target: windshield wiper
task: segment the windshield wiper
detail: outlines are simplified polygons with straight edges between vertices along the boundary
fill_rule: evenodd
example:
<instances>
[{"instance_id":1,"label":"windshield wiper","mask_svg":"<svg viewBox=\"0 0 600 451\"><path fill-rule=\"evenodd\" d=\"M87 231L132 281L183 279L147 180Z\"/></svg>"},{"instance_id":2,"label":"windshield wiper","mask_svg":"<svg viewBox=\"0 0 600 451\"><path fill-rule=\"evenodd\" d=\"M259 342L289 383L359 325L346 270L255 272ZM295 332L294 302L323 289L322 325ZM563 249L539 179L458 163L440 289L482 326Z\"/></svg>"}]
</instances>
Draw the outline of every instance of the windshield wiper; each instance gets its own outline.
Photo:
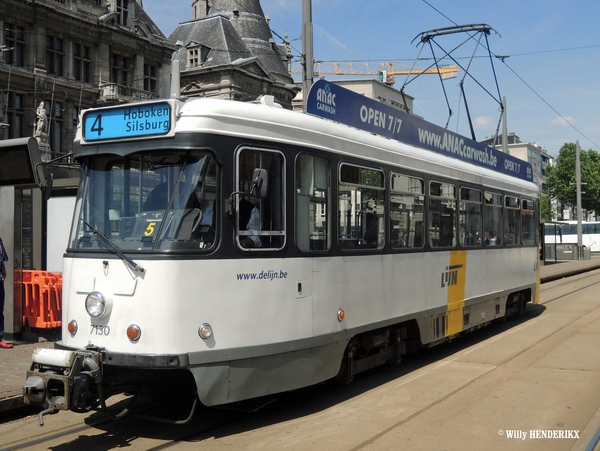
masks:
<instances>
[{"instance_id":1,"label":"windshield wiper","mask_svg":"<svg viewBox=\"0 0 600 451\"><path fill-rule=\"evenodd\" d=\"M97 235L104 241L110 245L114 249L114 253L120 258L126 262L135 270L139 272L144 273L145 269L136 263L130 258L123 254L119 248L106 236L83 218L80 218L82 222L86 225Z\"/></svg>"}]
</instances>

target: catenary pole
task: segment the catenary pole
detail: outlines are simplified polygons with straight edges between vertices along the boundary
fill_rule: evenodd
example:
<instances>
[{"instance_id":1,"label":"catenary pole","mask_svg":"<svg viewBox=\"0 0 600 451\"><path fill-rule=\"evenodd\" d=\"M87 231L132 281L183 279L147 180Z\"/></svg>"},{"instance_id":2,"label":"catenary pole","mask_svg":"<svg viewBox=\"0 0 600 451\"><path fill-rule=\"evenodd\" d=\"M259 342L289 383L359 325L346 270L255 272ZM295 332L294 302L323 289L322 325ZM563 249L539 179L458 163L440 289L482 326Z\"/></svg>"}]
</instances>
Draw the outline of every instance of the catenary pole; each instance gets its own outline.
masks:
<instances>
[{"instance_id":1,"label":"catenary pole","mask_svg":"<svg viewBox=\"0 0 600 451\"><path fill-rule=\"evenodd\" d=\"M312 12L312 0L303 0L302 9L302 18L303 22L302 29L303 71L303 88L302 92L303 98L303 108L306 113L308 94L313 83L314 75L313 35Z\"/></svg>"},{"instance_id":2,"label":"catenary pole","mask_svg":"<svg viewBox=\"0 0 600 451\"><path fill-rule=\"evenodd\" d=\"M506 99L504 96L502 99L503 116L502 143L502 150L504 153L508 153L508 135L507 116Z\"/></svg>"},{"instance_id":3,"label":"catenary pole","mask_svg":"<svg viewBox=\"0 0 600 451\"><path fill-rule=\"evenodd\" d=\"M582 260L582 238L581 197L581 178L580 155L580 149L579 142L577 139L576 144L576 184L577 206L577 236L578 256L578 260Z\"/></svg>"}]
</instances>

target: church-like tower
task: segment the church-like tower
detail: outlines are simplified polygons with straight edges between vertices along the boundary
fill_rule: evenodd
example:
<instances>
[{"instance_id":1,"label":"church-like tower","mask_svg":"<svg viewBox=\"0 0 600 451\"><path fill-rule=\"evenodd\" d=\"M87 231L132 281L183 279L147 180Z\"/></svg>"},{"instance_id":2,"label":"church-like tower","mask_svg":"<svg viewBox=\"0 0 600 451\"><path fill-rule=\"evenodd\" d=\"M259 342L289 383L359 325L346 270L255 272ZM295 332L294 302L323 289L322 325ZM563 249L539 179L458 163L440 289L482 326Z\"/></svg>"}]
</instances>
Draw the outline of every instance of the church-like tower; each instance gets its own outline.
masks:
<instances>
[{"instance_id":1,"label":"church-like tower","mask_svg":"<svg viewBox=\"0 0 600 451\"><path fill-rule=\"evenodd\" d=\"M259 0L192 0L192 21L181 23L169 37L170 42L179 46L175 57L180 61L182 94L189 96L210 96L240 100L253 100L264 94L273 95L284 107L291 108L291 102L296 92L286 64L289 58L288 51L285 45L280 46L275 43Z\"/></svg>"}]
</instances>

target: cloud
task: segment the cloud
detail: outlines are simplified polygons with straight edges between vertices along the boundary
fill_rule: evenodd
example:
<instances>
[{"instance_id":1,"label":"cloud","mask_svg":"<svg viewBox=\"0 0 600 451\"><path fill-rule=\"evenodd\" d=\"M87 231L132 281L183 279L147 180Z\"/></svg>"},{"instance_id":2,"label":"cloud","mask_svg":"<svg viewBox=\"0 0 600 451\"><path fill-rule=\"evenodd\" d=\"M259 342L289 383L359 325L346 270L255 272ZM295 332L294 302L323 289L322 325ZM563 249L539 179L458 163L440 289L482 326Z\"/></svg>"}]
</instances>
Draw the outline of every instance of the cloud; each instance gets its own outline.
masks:
<instances>
[{"instance_id":1,"label":"cloud","mask_svg":"<svg viewBox=\"0 0 600 451\"><path fill-rule=\"evenodd\" d=\"M478 116L480 117L476 117L473 121L474 127L475 128L479 130L488 129L491 127L495 127L497 124L497 119L490 116Z\"/></svg>"},{"instance_id":2,"label":"cloud","mask_svg":"<svg viewBox=\"0 0 600 451\"><path fill-rule=\"evenodd\" d=\"M555 126L567 127L573 125L575 125L576 122L574 118L569 116L557 116L549 123L550 125Z\"/></svg>"},{"instance_id":3,"label":"cloud","mask_svg":"<svg viewBox=\"0 0 600 451\"><path fill-rule=\"evenodd\" d=\"M313 29L317 32L319 36L323 37L329 42L335 46L341 48L349 53L353 53L349 47L348 47L332 35L325 30L325 29L318 25L313 23Z\"/></svg>"}]
</instances>

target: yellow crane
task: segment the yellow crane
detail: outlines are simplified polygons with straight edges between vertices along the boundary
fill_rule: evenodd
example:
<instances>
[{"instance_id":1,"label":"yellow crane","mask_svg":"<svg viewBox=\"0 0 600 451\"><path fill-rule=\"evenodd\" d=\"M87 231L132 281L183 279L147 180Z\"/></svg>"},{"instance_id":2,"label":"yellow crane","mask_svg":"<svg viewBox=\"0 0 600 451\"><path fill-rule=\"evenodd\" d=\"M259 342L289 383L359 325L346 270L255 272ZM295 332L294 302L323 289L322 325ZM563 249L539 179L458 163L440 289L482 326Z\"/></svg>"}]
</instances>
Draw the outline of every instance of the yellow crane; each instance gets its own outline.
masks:
<instances>
[{"instance_id":1,"label":"yellow crane","mask_svg":"<svg viewBox=\"0 0 600 451\"><path fill-rule=\"evenodd\" d=\"M343 63L335 62L325 65L316 61L314 73L317 78L323 75L354 76L377 76L379 80L387 84L393 85L395 82L395 75L441 74L442 79L455 78L458 72L458 67L454 65L442 66L438 69L434 67L426 69L420 69L414 68L411 70L401 69L400 66L405 67L407 66L392 62L382 63L359 63L347 62ZM292 67L291 74L302 74L303 69L301 63L297 63Z\"/></svg>"}]
</instances>

